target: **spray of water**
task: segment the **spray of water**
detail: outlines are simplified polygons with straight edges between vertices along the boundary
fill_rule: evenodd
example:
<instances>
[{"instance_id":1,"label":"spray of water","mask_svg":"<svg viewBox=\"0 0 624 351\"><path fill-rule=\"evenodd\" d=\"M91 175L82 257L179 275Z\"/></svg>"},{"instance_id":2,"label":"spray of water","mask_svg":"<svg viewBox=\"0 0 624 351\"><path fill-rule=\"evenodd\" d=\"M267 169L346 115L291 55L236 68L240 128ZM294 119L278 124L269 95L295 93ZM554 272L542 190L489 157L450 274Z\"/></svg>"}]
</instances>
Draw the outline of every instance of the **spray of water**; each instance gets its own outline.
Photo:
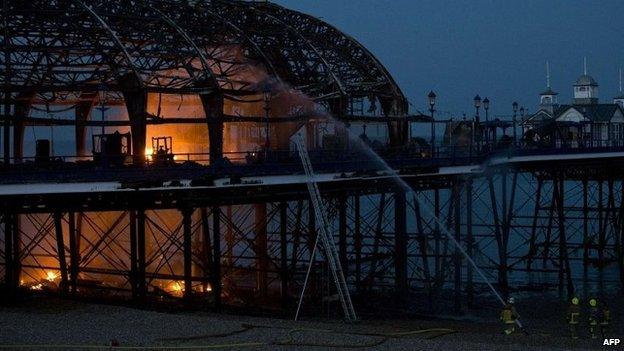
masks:
<instances>
[{"instance_id":1,"label":"spray of water","mask_svg":"<svg viewBox=\"0 0 624 351\"><path fill-rule=\"evenodd\" d=\"M504 306L506 302L490 281L472 258L466 251L464 247L458 242L447 227L440 218L436 216L434 211L430 206L419 199L410 185L403 180L387 163L367 144L347 126L342 122L334 118L330 115L326 115L327 119L346 130L350 141L368 156L370 160L377 162L380 167L391 176L396 183L400 186L417 201L421 209L425 210L427 214L431 216L442 232L454 245L461 253L487 285L499 302ZM293 91L285 84L281 82L278 84L273 84L273 88L280 91ZM524 329L518 317L515 322L522 329ZM316 244L315 249L312 255L310 263L313 262L316 251ZM311 103L313 99L309 99Z\"/></svg>"},{"instance_id":2,"label":"spray of water","mask_svg":"<svg viewBox=\"0 0 624 351\"><path fill-rule=\"evenodd\" d=\"M382 158L367 144L348 127L341 122L330 117L337 125L341 125L347 132L349 139L372 160L373 160L391 176L395 182L409 194L413 195L413 197L418 203L421 209L424 209L428 215L432 218L439 227L442 233L452 242L487 285L499 302L504 306L506 305L505 300L478 266L471 256L467 253L465 249L455 238L447 227L440 218L436 216L434 211L430 206L419 199L410 185L403 180L397 172L390 167L386 161ZM523 327L519 319L515 319L517 324L521 330Z\"/></svg>"}]
</instances>

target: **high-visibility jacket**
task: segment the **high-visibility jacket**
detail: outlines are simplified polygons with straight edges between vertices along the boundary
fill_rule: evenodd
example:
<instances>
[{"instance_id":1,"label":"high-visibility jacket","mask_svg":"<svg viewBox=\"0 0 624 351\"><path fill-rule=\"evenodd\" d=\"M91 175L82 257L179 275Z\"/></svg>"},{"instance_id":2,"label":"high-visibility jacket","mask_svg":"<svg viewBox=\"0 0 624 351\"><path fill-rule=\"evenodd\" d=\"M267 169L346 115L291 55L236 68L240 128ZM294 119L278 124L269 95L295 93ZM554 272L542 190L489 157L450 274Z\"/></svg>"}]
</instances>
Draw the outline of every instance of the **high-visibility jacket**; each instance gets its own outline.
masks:
<instances>
[{"instance_id":1,"label":"high-visibility jacket","mask_svg":"<svg viewBox=\"0 0 624 351\"><path fill-rule=\"evenodd\" d=\"M599 311L597 307L590 307L589 314L589 324L592 325L597 325L598 323L599 315Z\"/></svg>"},{"instance_id":2,"label":"high-visibility jacket","mask_svg":"<svg viewBox=\"0 0 624 351\"><path fill-rule=\"evenodd\" d=\"M577 324L579 323L580 311L580 307L581 306L572 304L569 308L568 313L568 320L569 324Z\"/></svg>"},{"instance_id":3,"label":"high-visibility jacket","mask_svg":"<svg viewBox=\"0 0 624 351\"><path fill-rule=\"evenodd\" d=\"M514 324L516 319L518 318L518 316L514 306L507 304L504 308L501 313L501 320L506 324Z\"/></svg>"},{"instance_id":4,"label":"high-visibility jacket","mask_svg":"<svg viewBox=\"0 0 624 351\"><path fill-rule=\"evenodd\" d=\"M603 307L602 313L601 324L604 325L608 325L611 319L610 312L609 308L605 307L604 309Z\"/></svg>"}]
</instances>

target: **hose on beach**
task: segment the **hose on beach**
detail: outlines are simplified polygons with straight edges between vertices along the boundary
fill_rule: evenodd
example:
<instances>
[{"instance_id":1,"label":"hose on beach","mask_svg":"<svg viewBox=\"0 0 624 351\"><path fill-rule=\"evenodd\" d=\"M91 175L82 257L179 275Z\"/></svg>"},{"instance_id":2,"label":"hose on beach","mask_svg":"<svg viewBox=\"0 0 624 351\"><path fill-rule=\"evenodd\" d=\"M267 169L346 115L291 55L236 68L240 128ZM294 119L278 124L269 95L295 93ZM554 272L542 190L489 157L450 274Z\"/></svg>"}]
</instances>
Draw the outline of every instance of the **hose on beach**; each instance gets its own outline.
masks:
<instances>
[{"instance_id":1,"label":"hose on beach","mask_svg":"<svg viewBox=\"0 0 624 351\"><path fill-rule=\"evenodd\" d=\"M244 348L278 346L311 347L344 348L370 348L379 346L391 339L406 338L414 336L421 336L426 339L432 339L457 332L456 330L444 328L433 328L408 331L385 333L357 332L338 331L329 329L303 328L288 329L286 338L282 340L255 342L246 342L199 345L190 345L130 346L118 346L63 344L12 344L0 345L0 350L135 350L139 351L184 350L240 349ZM296 336L303 333L313 333L369 337L377 339L364 343L325 343L297 341ZM213 338L222 338L239 334L255 329L267 328L276 329L271 327L256 325L242 324L241 328L230 332L212 334L156 339L160 342L175 342L194 341Z\"/></svg>"}]
</instances>

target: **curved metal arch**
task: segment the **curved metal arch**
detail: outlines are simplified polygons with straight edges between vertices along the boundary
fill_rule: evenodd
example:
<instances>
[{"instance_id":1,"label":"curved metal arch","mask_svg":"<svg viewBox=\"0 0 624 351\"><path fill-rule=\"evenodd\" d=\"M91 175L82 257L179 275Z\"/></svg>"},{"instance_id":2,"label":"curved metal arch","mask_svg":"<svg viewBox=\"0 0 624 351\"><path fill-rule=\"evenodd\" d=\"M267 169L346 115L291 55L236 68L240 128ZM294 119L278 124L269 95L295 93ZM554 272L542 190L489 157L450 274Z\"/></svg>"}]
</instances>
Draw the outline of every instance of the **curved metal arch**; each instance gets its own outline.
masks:
<instances>
[{"instance_id":1,"label":"curved metal arch","mask_svg":"<svg viewBox=\"0 0 624 351\"><path fill-rule=\"evenodd\" d=\"M248 36L243 30L230 21L211 10L207 7L202 7L201 10L207 13L211 17L223 23L231 28L241 37L250 44L255 51L262 57L263 63L267 65L272 75L281 81L281 77L277 76L277 71L269 58L266 54L255 41Z\"/></svg>"},{"instance_id":2,"label":"curved metal arch","mask_svg":"<svg viewBox=\"0 0 624 351\"><path fill-rule=\"evenodd\" d=\"M142 0L143 4L151 9L156 13L175 30L180 34L189 45L191 45L196 52L202 64L204 72L207 72L211 80L214 89L220 90L219 84L212 70L204 53L196 44L188 34L188 33L181 28L178 24L160 10L149 4L144 0ZM194 81L195 79L197 83L197 78L193 75Z\"/></svg>"},{"instance_id":3,"label":"curved metal arch","mask_svg":"<svg viewBox=\"0 0 624 351\"><path fill-rule=\"evenodd\" d=\"M263 9L271 10L275 9L275 10L304 18L320 27L323 27L342 37L362 52L375 66L382 74L384 78L390 85L396 97L404 98L404 95L396 83L396 82L387 70L375 56L358 41L351 36L344 33L334 26L315 17L310 15L286 8L280 5L273 3L267 3L262 5Z\"/></svg>"},{"instance_id":4,"label":"curved metal arch","mask_svg":"<svg viewBox=\"0 0 624 351\"><path fill-rule=\"evenodd\" d=\"M345 88L343 83L336 74L333 69L329 64L324 57L319 51L306 37L302 35L300 31L293 27L289 24L272 15L269 14L261 10L252 4L251 3L248 7L258 13L260 13L273 20L281 24L297 36L316 54L323 64L329 73L332 79L337 84L340 91L341 96L346 96L348 95Z\"/></svg>"},{"instance_id":5,"label":"curved metal arch","mask_svg":"<svg viewBox=\"0 0 624 351\"><path fill-rule=\"evenodd\" d=\"M142 0L131 2L123 0L112 1L100 0L93 0L91 10L99 16L116 35L120 43L124 46L142 86L149 90L160 91L199 93L206 87L205 82L212 80L212 85L218 87L215 76L204 60L199 67L191 62L199 57L200 51L192 44L192 40L187 40L179 29L169 23L158 13Z\"/></svg>"},{"instance_id":6,"label":"curved metal arch","mask_svg":"<svg viewBox=\"0 0 624 351\"><path fill-rule=\"evenodd\" d=\"M221 14L232 16L245 32L253 34L254 38L261 39L259 43L262 47L268 47L275 48L275 59L284 59L281 63L285 69L284 72L301 81L284 80L290 83L299 84L305 92L306 87L311 88L320 88L320 92L310 95L317 100L338 94L346 97L346 92L341 81L314 45L303 36L293 27L273 16L262 11L255 7L256 2L214 0L209 2L210 6ZM291 46L273 47L273 45L281 45L280 41L288 42ZM332 94L328 94L327 88L330 84L334 86ZM313 65L308 64L308 61L313 62ZM326 79L317 79L322 76ZM319 69L316 73L311 71ZM287 49L285 54L283 48Z\"/></svg>"},{"instance_id":7,"label":"curved metal arch","mask_svg":"<svg viewBox=\"0 0 624 351\"><path fill-rule=\"evenodd\" d=\"M120 39L114 32L103 18L96 13L92 8L88 6L81 0L70 0L76 3L88 12L96 21L100 23L103 28L107 31L115 43L123 53L131 68L136 76L137 80L142 88L145 87L144 83L138 70L125 46Z\"/></svg>"},{"instance_id":8,"label":"curved metal arch","mask_svg":"<svg viewBox=\"0 0 624 351\"><path fill-rule=\"evenodd\" d=\"M197 21L204 23L212 21L221 24L224 28L220 28L216 34L226 34L231 30L235 37L245 42L244 47L250 49L257 54L270 75L274 76L277 80L281 81L281 79L277 74L275 67L266 54L244 31L209 8L203 1L197 1L194 5L174 3L170 1L163 1L158 0L150 2L158 7L159 12L178 13L177 17L169 17L180 29L184 31L202 53L205 52L199 46L204 41L209 41L213 32L206 30L202 32L197 32L197 28L184 26L182 18L192 19L191 27L201 25ZM222 61L221 59L214 57L215 63L213 64L208 63L209 68ZM151 0L142 0L146 2Z\"/></svg>"},{"instance_id":9,"label":"curved metal arch","mask_svg":"<svg viewBox=\"0 0 624 351\"><path fill-rule=\"evenodd\" d=\"M33 91L44 101L48 100L45 95L46 90L42 91L41 90L47 80L56 75L52 68L63 61L72 55L65 51L62 51L56 55L49 56L34 49L37 53L32 60L25 63L32 66L30 70L22 70L24 76L21 82L23 87L28 87L29 91ZM60 30L67 29L65 26L73 22L71 16L80 17L84 16L88 9L72 0L59 0L61 1L51 2L44 1L43 4L51 5L51 8L36 7L38 4L32 4L37 9L42 11L39 15L49 10L58 12L58 18L48 22ZM111 58L105 51L97 51L97 55L101 56L104 60L94 61L86 64L95 66L95 71L83 72L86 76L90 74L92 78L99 73L104 73L103 78L106 78L106 72L115 72L119 66ZM108 29L102 27L101 22L92 20L88 23L93 23L93 27L102 30L102 36L111 36L111 46L112 52L117 52L113 49L118 46L123 50L118 41L114 41L114 34ZM45 37L52 43L62 43L63 41L61 36L52 35ZM84 79L81 83L77 83L82 88L73 91L85 91L86 82L95 80ZM41 32L41 29L37 27L24 27L24 30L29 31ZM79 37L88 42L92 42L91 37L77 33ZM20 55L33 57L28 50L22 51L16 51ZM28 32L24 37L25 42L32 40ZM30 24L31 20L30 17L25 17L21 22L25 21ZM72 31L77 31L77 28L73 26L67 26ZM47 64L40 64L45 56ZM72 7L71 13L65 8ZM36 80L32 78L38 74L40 74ZM132 64L127 55L125 59ZM66 7L61 10L59 4ZM78 76L82 72L73 72ZM85 58L96 55L92 55L85 55ZM107 69L99 70L103 67L108 67ZM71 89L72 85L64 87ZM49 91L54 95L54 89ZM22 13L29 14L22 9ZM75 77L68 77L71 81ZM96 18L93 16L87 16L91 18ZM56 84L52 82L52 87ZM123 54L128 55L127 51ZM99 80L101 83L105 80Z\"/></svg>"},{"instance_id":10,"label":"curved metal arch","mask_svg":"<svg viewBox=\"0 0 624 351\"><path fill-rule=\"evenodd\" d=\"M332 101L341 97L351 98L373 95L401 110L394 102L401 101L402 93L383 65L358 42L321 20L268 3L218 0L175 1L169 0L108 1L98 0L57 0L30 6L24 1L21 6L34 10L38 14L32 18L24 11L24 17L14 21L18 29L22 26L32 38L17 48L18 54L25 57L31 55L33 60L19 72L17 90L31 89L41 80L41 91L93 91L98 81L116 85L115 78L128 74L139 77L138 83L146 89L165 92L196 93L201 91L198 80L206 87L216 80L222 91L237 94L235 90L227 90L227 84L236 84L236 89L249 94L255 87L246 80L237 86L237 72L251 61L265 65L267 72L277 80L287 81L319 101ZM53 39L62 38L60 45L68 48L69 56L59 61L43 62L39 67L33 67L33 84L28 83L26 75L40 53L45 56L50 50L53 57L58 56ZM48 70L58 71L50 80L42 78L46 65ZM48 7L58 19L49 24L46 18ZM224 65L225 72L218 73L216 65ZM229 52L233 45L242 51ZM62 39L68 31L77 33ZM45 34L51 24L53 33ZM87 64L88 70L80 69Z\"/></svg>"}]
</instances>

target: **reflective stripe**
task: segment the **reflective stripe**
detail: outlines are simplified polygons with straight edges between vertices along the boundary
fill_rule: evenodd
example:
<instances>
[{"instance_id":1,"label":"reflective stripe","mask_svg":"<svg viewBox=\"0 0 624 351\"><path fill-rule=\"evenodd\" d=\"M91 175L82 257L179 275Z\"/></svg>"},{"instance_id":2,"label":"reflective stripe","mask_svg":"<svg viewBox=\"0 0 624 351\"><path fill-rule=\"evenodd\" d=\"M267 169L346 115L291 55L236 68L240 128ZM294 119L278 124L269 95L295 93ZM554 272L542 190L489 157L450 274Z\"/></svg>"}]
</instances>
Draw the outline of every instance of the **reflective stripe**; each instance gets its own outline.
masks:
<instances>
[{"instance_id":1,"label":"reflective stripe","mask_svg":"<svg viewBox=\"0 0 624 351\"><path fill-rule=\"evenodd\" d=\"M579 317L580 313L574 312L572 313L570 313L570 319L569 323L572 324L578 324L578 320L577 318Z\"/></svg>"},{"instance_id":2,"label":"reflective stripe","mask_svg":"<svg viewBox=\"0 0 624 351\"><path fill-rule=\"evenodd\" d=\"M512 319L512 313L511 309L505 308L502 312L502 317L501 317L504 322L508 324L514 323Z\"/></svg>"}]
</instances>

